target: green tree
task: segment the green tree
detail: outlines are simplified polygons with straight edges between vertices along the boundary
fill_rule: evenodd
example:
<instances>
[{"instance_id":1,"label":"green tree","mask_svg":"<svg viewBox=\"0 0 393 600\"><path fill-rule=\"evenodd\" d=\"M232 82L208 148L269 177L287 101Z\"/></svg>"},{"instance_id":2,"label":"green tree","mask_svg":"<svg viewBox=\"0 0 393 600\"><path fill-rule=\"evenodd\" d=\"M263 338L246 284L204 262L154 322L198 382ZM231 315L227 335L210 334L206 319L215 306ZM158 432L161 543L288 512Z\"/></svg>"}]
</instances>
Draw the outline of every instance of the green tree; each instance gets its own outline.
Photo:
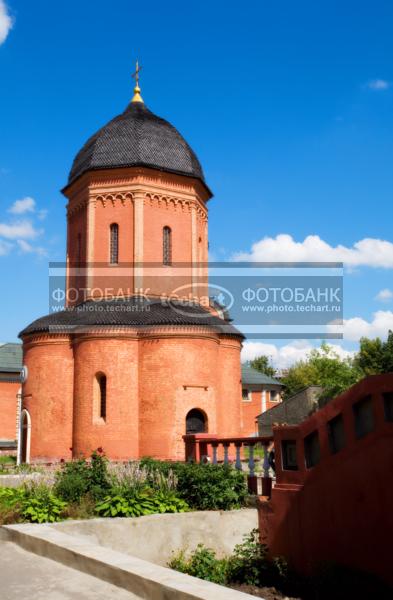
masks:
<instances>
[{"instance_id":1,"label":"green tree","mask_svg":"<svg viewBox=\"0 0 393 600\"><path fill-rule=\"evenodd\" d=\"M271 363L271 358L265 355L262 355L257 357L250 362L250 366L260 372L267 375L267 376L274 377L275 373L275 370Z\"/></svg>"},{"instance_id":2,"label":"green tree","mask_svg":"<svg viewBox=\"0 0 393 600\"><path fill-rule=\"evenodd\" d=\"M341 358L327 343L322 343L321 348L312 350L306 360L299 361L292 366L282 381L285 386L285 396L288 397L311 385L320 385L323 389L321 398L325 399L332 398L336 396L344 391L362 378L362 373L351 357L345 358Z\"/></svg>"},{"instance_id":3,"label":"green tree","mask_svg":"<svg viewBox=\"0 0 393 600\"><path fill-rule=\"evenodd\" d=\"M360 340L360 346L359 351L355 357L354 361L356 365L362 372L366 376L381 373L383 370L383 348L384 344L380 338L370 339L363 336Z\"/></svg>"},{"instance_id":4,"label":"green tree","mask_svg":"<svg viewBox=\"0 0 393 600\"><path fill-rule=\"evenodd\" d=\"M361 338L359 351L355 357L354 362L357 367L362 373L365 376L383 373L393 372L393 332L389 329L387 339L384 343L379 337L372 339L364 337Z\"/></svg>"},{"instance_id":5,"label":"green tree","mask_svg":"<svg viewBox=\"0 0 393 600\"><path fill-rule=\"evenodd\" d=\"M387 339L383 346L382 372L387 373L393 373L393 331L389 330Z\"/></svg>"}]
</instances>

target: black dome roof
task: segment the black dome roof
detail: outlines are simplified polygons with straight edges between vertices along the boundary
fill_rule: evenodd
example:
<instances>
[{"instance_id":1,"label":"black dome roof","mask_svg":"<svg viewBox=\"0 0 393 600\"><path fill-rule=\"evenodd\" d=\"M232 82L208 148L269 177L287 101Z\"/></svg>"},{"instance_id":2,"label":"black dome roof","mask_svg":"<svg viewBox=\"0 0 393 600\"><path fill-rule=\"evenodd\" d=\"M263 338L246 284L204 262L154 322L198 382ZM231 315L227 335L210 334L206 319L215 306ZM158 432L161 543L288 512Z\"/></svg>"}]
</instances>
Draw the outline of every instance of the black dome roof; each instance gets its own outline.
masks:
<instances>
[{"instance_id":1,"label":"black dome roof","mask_svg":"<svg viewBox=\"0 0 393 600\"><path fill-rule=\"evenodd\" d=\"M112 120L89 139L75 157L69 176L68 185L74 181L85 172L91 170L136 166L143 166L200 179L204 184L204 175L198 159L188 144L176 129L168 122L152 113L143 102L131 102L123 113Z\"/></svg>"}]
</instances>

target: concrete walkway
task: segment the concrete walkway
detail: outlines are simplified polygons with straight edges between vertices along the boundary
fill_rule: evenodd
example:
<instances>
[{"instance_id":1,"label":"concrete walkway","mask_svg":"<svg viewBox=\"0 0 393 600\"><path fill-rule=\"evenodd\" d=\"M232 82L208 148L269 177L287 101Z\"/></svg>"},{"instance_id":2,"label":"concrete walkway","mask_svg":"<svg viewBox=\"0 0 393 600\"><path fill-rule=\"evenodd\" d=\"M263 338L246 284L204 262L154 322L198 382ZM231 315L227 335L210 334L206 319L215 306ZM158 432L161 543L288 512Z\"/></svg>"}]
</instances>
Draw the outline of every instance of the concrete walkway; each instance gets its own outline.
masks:
<instances>
[{"instance_id":1,"label":"concrete walkway","mask_svg":"<svg viewBox=\"0 0 393 600\"><path fill-rule=\"evenodd\" d=\"M137 600L137 596L123 589L44 557L26 551L14 543L0 540L0 600L122 600Z\"/></svg>"}]
</instances>

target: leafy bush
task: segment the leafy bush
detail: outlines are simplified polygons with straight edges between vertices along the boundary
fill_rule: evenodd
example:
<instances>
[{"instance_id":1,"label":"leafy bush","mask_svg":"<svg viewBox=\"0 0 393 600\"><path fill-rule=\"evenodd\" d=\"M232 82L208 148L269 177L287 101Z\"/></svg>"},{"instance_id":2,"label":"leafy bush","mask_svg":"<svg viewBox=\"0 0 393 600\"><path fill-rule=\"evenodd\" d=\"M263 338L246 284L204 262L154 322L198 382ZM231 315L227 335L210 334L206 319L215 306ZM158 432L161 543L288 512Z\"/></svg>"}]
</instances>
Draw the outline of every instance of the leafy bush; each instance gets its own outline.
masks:
<instances>
[{"instance_id":1,"label":"leafy bush","mask_svg":"<svg viewBox=\"0 0 393 600\"><path fill-rule=\"evenodd\" d=\"M22 518L20 513L21 507L21 501L23 498L23 490L20 488L6 488L0 487L0 525L5 524L9 524L19 522Z\"/></svg>"},{"instance_id":2,"label":"leafy bush","mask_svg":"<svg viewBox=\"0 0 393 600\"><path fill-rule=\"evenodd\" d=\"M159 491L154 494L154 502L157 509L159 509L154 512L167 513L173 513L188 512L190 509L188 503L183 499L178 497L175 492L168 491L168 492L163 491Z\"/></svg>"},{"instance_id":3,"label":"leafy bush","mask_svg":"<svg viewBox=\"0 0 393 600\"><path fill-rule=\"evenodd\" d=\"M73 502L68 504L64 512L65 518L70 519L90 519L96 517L97 513L95 511L96 501L88 494L82 497L78 502Z\"/></svg>"},{"instance_id":4,"label":"leafy bush","mask_svg":"<svg viewBox=\"0 0 393 600\"><path fill-rule=\"evenodd\" d=\"M83 458L64 463L61 470L56 475L55 494L67 502L79 502L84 495L89 494L97 500L103 497L110 490L110 485L107 467L107 459L103 456L101 452L93 451L90 462Z\"/></svg>"},{"instance_id":5,"label":"leafy bush","mask_svg":"<svg viewBox=\"0 0 393 600\"><path fill-rule=\"evenodd\" d=\"M228 583L228 558L217 559L214 551L199 544L195 550L187 560L184 551L182 551L171 559L167 566L173 569L192 576L222 585Z\"/></svg>"},{"instance_id":6,"label":"leafy bush","mask_svg":"<svg viewBox=\"0 0 393 600\"><path fill-rule=\"evenodd\" d=\"M58 498L51 493L48 493L47 495L39 497L28 497L23 501L21 513L25 521L41 523L46 522L54 522L59 521L62 519L64 511L67 505L68 504Z\"/></svg>"},{"instance_id":7,"label":"leafy bush","mask_svg":"<svg viewBox=\"0 0 393 600\"><path fill-rule=\"evenodd\" d=\"M269 559L267 555L268 551L267 546L259 542L259 529L254 529L244 539L243 543L235 546L234 552L229 561L229 578L231 582L238 583L242 583L255 586L278 585L287 578L287 569L285 561L281 558Z\"/></svg>"},{"instance_id":8,"label":"leafy bush","mask_svg":"<svg viewBox=\"0 0 393 600\"><path fill-rule=\"evenodd\" d=\"M177 490L180 496L184 498L192 508L203 510L229 510L240 507L243 503L247 495L247 490L245 478L243 473L229 466L192 464L179 464L179 470L176 471L178 479Z\"/></svg>"},{"instance_id":9,"label":"leafy bush","mask_svg":"<svg viewBox=\"0 0 393 600\"><path fill-rule=\"evenodd\" d=\"M16 464L16 456L8 455L1 455L0 458L0 464Z\"/></svg>"},{"instance_id":10,"label":"leafy bush","mask_svg":"<svg viewBox=\"0 0 393 600\"><path fill-rule=\"evenodd\" d=\"M166 476L172 471L177 479L176 486L176 493L185 500L191 508L199 510L230 510L242 506L248 493L244 474L230 466L209 464L205 465L188 463L174 463L156 460L149 458L143 458L140 463L150 474L151 483L158 472Z\"/></svg>"},{"instance_id":11,"label":"leafy bush","mask_svg":"<svg viewBox=\"0 0 393 600\"><path fill-rule=\"evenodd\" d=\"M259 542L258 530L256 529L244 538L243 543L236 546L232 555L224 558L217 558L214 551L199 544L194 552L187 559L183 550L174 556L168 564L169 568L213 582L226 585L234 583L258 586L274 586L283 587L287 579L287 567L285 562L282 558L269 559L267 555L267 547Z\"/></svg>"},{"instance_id":12,"label":"leafy bush","mask_svg":"<svg viewBox=\"0 0 393 600\"><path fill-rule=\"evenodd\" d=\"M23 498L24 492L22 488L14 488L0 487L0 506L12 506Z\"/></svg>"},{"instance_id":13,"label":"leafy bush","mask_svg":"<svg viewBox=\"0 0 393 600\"><path fill-rule=\"evenodd\" d=\"M107 495L104 500L98 503L95 510L100 515L106 517L136 517L158 513L167 513L184 512L188 510L188 506L185 501L177 497L174 493L154 492L147 490L143 492L130 492L124 495Z\"/></svg>"},{"instance_id":14,"label":"leafy bush","mask_svg":"<svg viewBox=\"0 0 393 600\"><path fill-rule=\"evenodd\" d=\"M53 494L48 486L41 484L29 487L13 488L0 488L0 522L7 523L25 521L42 523L59 521L63 516L67 503L59 499Z\"/></svg>"}]
</instances>

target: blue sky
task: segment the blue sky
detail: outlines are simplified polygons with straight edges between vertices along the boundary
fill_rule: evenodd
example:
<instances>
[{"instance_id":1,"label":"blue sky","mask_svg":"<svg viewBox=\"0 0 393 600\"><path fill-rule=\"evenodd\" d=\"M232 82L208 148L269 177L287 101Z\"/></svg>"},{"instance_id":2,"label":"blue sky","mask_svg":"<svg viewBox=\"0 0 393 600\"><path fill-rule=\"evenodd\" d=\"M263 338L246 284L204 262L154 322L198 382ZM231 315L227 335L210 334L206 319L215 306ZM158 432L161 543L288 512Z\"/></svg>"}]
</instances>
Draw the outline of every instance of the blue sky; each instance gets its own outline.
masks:
<instances>
[{"instance_id":1,"label":"blue sky","mask_svg":"<svg viewBox=\"0 0 393 600\"><path fill-rule=\"evenodd\" d=\"M101 1L0 0L0 68L2 85L0 123L0 265L2 280L0 341L15 341L22 326L48 311L48 260L63 260L65 252L65 199L60 193L75 153L92 133L124 109L132 94L131 73L137 56L143 66L141 82L145 102L154 112L174 123L197 153L215 197L210 204L209 226L211 255L220 260L241 253L252 259L273 260L283 254L308 259L320 252L328 260L346 258L351 268L345 274L344 316L346 320L344 348L353 350L360 335L384 335L393 324L393 236L392 232L393 194L393 5L390 1L358 2L323 2L208 1L136 3L124 0ZM265 342L248 344L249 355L261 350L269 351L281 364L305 352L310 342ZM15 205L15 201L28 198L35 200Z\"/></svg>"}]
</instances>

